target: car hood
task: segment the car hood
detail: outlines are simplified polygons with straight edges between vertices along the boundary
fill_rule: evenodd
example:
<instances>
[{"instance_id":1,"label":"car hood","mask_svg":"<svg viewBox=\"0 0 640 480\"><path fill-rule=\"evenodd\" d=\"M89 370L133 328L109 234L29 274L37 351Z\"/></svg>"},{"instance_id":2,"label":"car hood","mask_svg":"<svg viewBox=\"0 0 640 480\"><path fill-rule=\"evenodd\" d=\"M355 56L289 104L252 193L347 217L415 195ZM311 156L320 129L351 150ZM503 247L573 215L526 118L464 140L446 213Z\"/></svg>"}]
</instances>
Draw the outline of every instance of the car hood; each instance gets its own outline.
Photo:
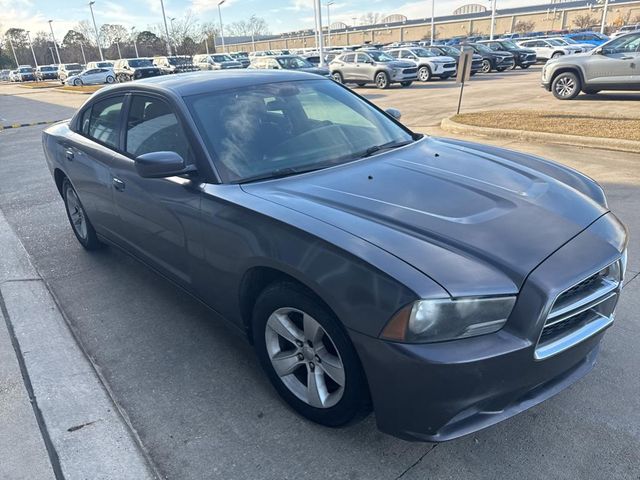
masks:
<instances>
[{"instance_id":1,"label":"car hood","mask_svg":"<svg viewBox=\"0 0 640 480\"><path fill-rule=\"evenodd\" d=\"M551 254L605 213L606 209L576 189L520 161L522 154L499 149L476 149L474 144L462 144L427 138L409 146L345 165L293 177L243 185L245 192L298 211L351 233L392 254L436 281L453 296L500 294L516 293L530 272Z\"/></svg>"},{"instance_id":2,"label":"car hood","mask_svg":"<svg viewBox=\"0 0 640 480\"><path fill-rule=\"evenodd\" d=\"M513 53L507 51L501 50L497 50L499 51L492 51L491 54L494 57L498 56L509 57L514 57Z\"/></svg>"},{"instance_id":3,"label":"car hood","mask_svg":"<svg viewBox=\"0 0 640 480\"><path fill-rule=\"evenodd\" d=\"M296 69L296 71L300 71L325 76L329 76L330 72L328 68L322 67L306 67L304 68Z\"/></svg>"},{"instance_id":4,"label":"car hood","mask_svg":"<svg viewBox=\"0 0 640 480\"><path fill-rule=\"evenodd\" d=\"M387 66L391 68L413 68L416 66L416 62L409 61L403 60L401 61L399 60L397 61L381 62L377 62L378 65L383 65Z\"/></svg>"},{"instance_id":5,"label":"car hood","mask_svg":"<svg viewBox=\"0 0 640 480\"><path fill-rule=\"evenodd\" d=\"M452 57L448 56L429 56L425 57L419 57L420 59L430 61L436 63L443 63L441 64L450 63L455 63L456 61L457 60Z\"/></svg>"}]
</instances>

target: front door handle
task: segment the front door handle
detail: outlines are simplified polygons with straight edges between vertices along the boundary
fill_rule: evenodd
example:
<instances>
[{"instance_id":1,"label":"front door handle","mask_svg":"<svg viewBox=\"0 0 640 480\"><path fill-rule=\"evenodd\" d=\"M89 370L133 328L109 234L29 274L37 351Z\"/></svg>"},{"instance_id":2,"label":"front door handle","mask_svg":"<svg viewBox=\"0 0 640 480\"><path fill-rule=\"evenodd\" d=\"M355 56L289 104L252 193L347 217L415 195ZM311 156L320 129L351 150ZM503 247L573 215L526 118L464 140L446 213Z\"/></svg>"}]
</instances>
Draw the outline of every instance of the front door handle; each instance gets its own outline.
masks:
<instances>
[{"instance_id":1,"label":"front door handle","mask_svg":"<svg viewBox=\"0 0 640 480\"><path fill-rule=\"evenodd\" d=\"M119 191L124 191L125 187L125 184L121 179L114 177L112 181L114 188Z\"/></svg>"},{"instance_id":2,"label":"front door handle","mask_svg":"<svg viewBox=\"0 0 640 480\"><path fill-rule=\"evenodd\" d=\"M70 161L73 161L74 157L74 151L70 148L66 148L65 151L65 158Z\"/></svg>"}]
</instances>

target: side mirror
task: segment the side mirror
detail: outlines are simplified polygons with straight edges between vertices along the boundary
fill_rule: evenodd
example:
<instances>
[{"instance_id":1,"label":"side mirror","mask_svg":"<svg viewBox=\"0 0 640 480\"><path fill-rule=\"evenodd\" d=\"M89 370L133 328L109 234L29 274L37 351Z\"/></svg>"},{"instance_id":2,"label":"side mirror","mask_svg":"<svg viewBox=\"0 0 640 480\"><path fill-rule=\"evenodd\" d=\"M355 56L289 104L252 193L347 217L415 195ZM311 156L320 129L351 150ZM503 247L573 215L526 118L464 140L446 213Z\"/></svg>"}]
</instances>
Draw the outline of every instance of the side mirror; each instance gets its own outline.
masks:
<instances>
[{"instance_id":1,"label":"side mirror","mask_svg":"<svg viewBox=\"0 0 640 480\"><path fill-rule=\"evenodd\" d=\"M138 174L144 178L163 178L195 172L195 167L191 166L187 166L183 158L177 153L169 151L161 151L144 154L135 158L135 167Z\"/></svg>"},{"instance_id":2,"label":"side mirror","mask_svg":"<svg viewBox=\"0 0 640 480\"><path fill-rule=\"evenodd\" d=\"M400 111L400 110L393 108L389 108L385 110L386 113L394 118L394 119L399 120L400 120L402 115Z\"/></svg>"},{"instance_id":3,"label":"side mirror","mask_svg":"<svg viewBox=\"0 0 640 480\"><path fill-rule=\"evenodd\" d=\"M593 54L598 55L603 55L603 48L601 47L597 47L593 52Z\"/></svg>"}]
</instances>

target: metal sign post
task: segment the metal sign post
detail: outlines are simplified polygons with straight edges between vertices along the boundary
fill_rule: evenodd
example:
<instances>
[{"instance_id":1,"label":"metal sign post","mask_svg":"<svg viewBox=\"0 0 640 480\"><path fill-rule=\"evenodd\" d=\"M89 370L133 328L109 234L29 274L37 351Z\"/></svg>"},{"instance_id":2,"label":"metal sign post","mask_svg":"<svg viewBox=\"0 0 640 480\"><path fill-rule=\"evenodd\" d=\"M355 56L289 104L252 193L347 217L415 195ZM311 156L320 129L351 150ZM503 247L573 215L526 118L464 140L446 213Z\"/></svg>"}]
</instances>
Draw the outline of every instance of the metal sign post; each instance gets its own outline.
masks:
<instances>
[{"instance_id":1,"label":"metal sign post","mask_svg":"<svg viewBox=\"0 0 640 480\"><path fill-rule=\"evenodd\" d=\"M458 65L456 82L461 85L458 105L456 114L460 113L462 99L465 83L470 80L471 69L472 65L473 56L473 52L471 49L463 48L460 55Z\"/></svg>"}]
</instances>

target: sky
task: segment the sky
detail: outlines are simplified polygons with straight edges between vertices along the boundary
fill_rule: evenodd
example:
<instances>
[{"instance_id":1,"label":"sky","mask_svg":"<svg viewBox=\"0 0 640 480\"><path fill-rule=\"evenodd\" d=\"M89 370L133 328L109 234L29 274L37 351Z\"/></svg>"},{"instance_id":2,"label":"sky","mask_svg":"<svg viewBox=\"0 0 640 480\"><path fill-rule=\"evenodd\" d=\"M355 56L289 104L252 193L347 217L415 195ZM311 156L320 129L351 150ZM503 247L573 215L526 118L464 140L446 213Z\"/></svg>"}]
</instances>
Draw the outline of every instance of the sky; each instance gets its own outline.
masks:
<instances>
[{"instance_id":1,"label":"sky","mask_svg":"<svg viewBox=\"0 0 640 480\"><path fill-rule=\"evenodd\" d=\"M81 20L90 20L88 0L0 0L0 35L8 28L23 28L32 32L49 31L48 19L53 20L54 33L59 40ZM227 0L222 6L223 24L245 19L253 14L263 17L267 22L272 33L276 33L313 28L313 0ZM162 22L160 0L95 0L94 11L98 25L105 23L117 23L140 30ZM334 0L331 10L331 22L342 21L351 25L354 17L360 17L365 11L385 14L401 13L410 18L431 17L431 0ZM167 17L181 18L189 9L201 20L218 22L217 5L219 0L164 0ZM489 6L490 0L436 0L435 15L449 15L457 7L467 3L479 3ZM498 9L532 4L526 0L498 0ZM323 6L328 0L322 0Z\"/></svg>"}]
</instances>

